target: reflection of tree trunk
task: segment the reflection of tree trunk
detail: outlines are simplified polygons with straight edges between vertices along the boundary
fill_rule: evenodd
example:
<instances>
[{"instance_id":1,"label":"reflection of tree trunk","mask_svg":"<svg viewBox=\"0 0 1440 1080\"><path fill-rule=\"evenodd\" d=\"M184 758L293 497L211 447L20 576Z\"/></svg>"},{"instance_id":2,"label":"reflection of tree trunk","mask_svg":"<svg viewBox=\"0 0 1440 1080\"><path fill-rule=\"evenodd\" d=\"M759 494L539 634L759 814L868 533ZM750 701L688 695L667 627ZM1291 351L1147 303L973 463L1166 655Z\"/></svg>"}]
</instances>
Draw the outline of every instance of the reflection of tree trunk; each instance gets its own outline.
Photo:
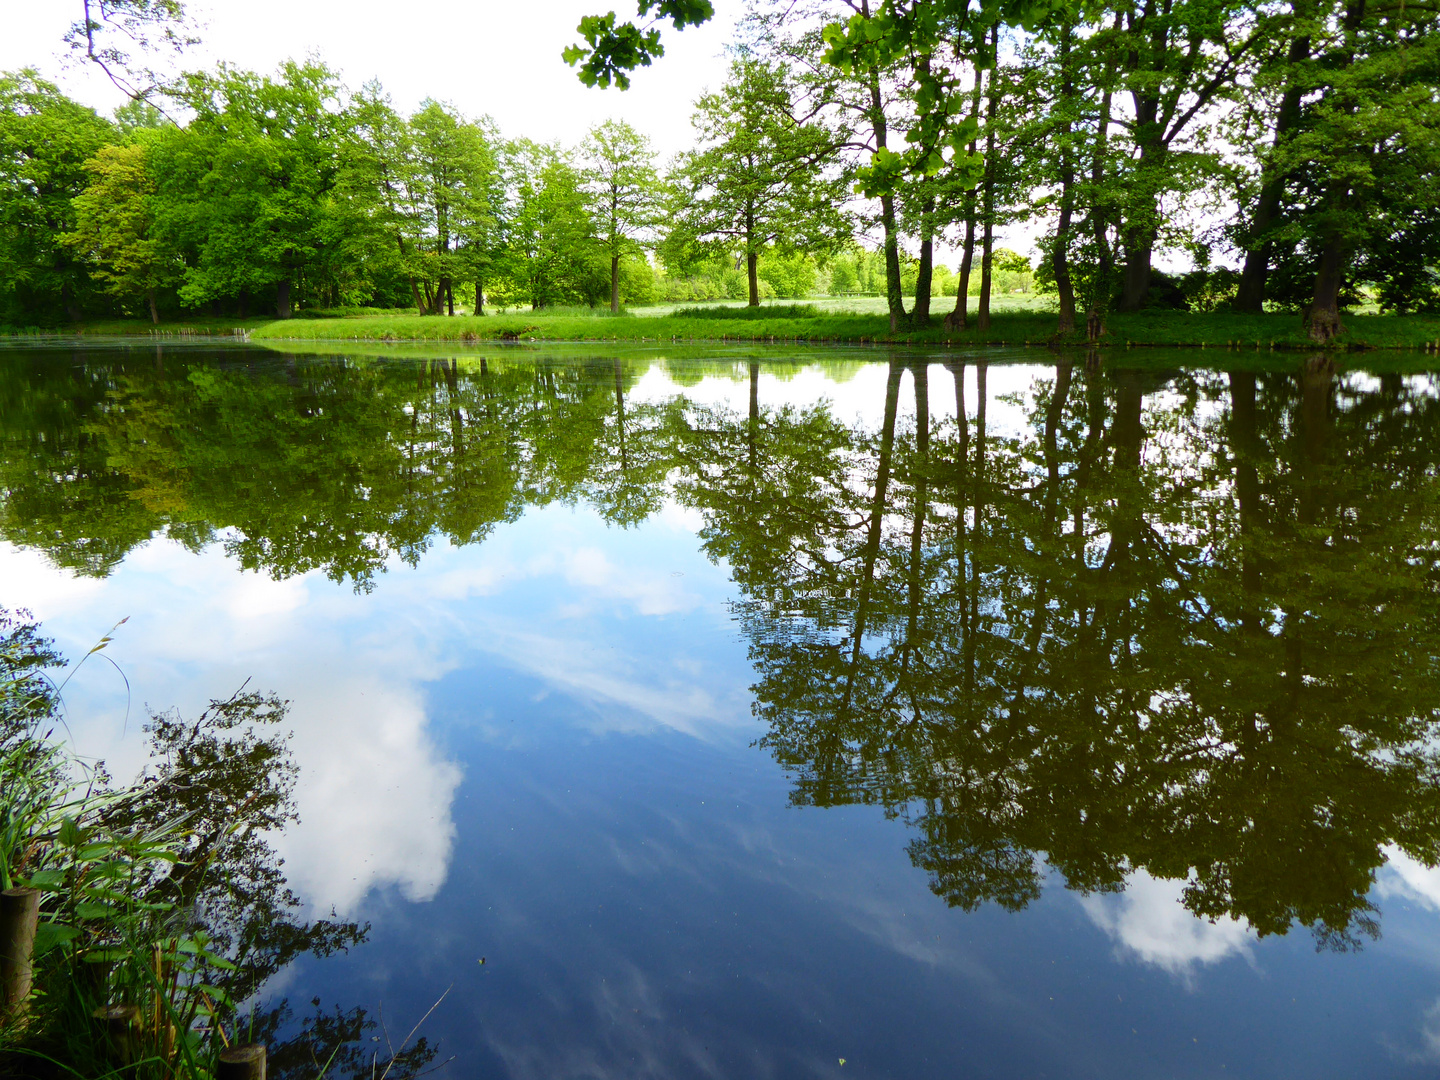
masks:
<instances>
[{"instance_id":1,"label":"reflection of tree trunk","mask_svg":"<svg viewBox=\"0 0 1440 1080\"><path fill-rule=\"evenodd\" d=\"M902 668L908 672L910 656L916 641L922 582L921 567L924 526L928 503L929 431L928 382L928 361L920 360L910 365L914 386L916 417L916 460L914 478L914 508L910 542L908 593L908 626Z\"/></svg>"},{"instance_id":2,"label":"reflection of tree trunk","mask_svg":"<svg viewBox=\"0 0 1440 1080\"><path fill-rule=\"evenodd\" d=\"M1095 606L1094 622L1097 633L1090 639L1098 650L1092 658L1098 663L1109 651L1099 643L1107 635L1102 627L1109 626L1111 635L1121 635L1128 647L1129 636L1126 627L1114 625L1109 609L1112 600L1118 612L1129 612L1132 587L1134 550L1139 538L1142 515L1139 471L1144 434L1142 419L1143 395L1139 371L1125 371L1116 374L1117 390L1114 421L1111 430L1111 444L1113 448L1113 486L1115 493L1115 507L1110 530L1110 541L1100 571L1102 578L1115 584L1102 590Z\"/></svg>"},{"instance_id":3,"label":"reflection of tree trunk","mask_svg":"<svg viewBox=\"0 0 1440 1080\"><path fill-rule=\"evenodd\" d=\"M613 362L614 378L617 407L617 426L622 472L628 471L628 459L625 438L625 423L622 368L620 359L616 358Z\"/></svg>"},{"instance_id":4,"label":"reflection of tree trunk","mask_svg":"<svg viewBox=\"0 0 1440 1080\"><path fill-rule=\"evenodd\" d=\"M1256 603L1262 585L1261 572L1253 534L1258 521L1260 497L1258 466L1256 379L1252 372L1230 372L1228 376L1231 407L1231 451L1235 466L1235 481L1239 512L1241 563L1240 579L1242 598L1241 625L1252 636L1261 634L1263 627L1261 613Z\"/></svg>"},{"instance_id":5,"label":"reflection of tree trunk","mask_svg":"<svg viewBox=\"0 0 1440 1080\"><path fill-rule=\"evenodd\" d=\"M962 616L966 609L966 589L967 527L969 448L969 426L964 389L965 365L964 361L948 361L946 365L954 378L955 387L958 442L955 478L955 505L956 523L955 550L955 578L959 591L958 599Z\"/></svg>"},{"instance_id":6,"label":"reflection of tree trunk","mask_svg":"<svg viewBox=\"0 0 1440 1080\"><path fill-rule=\"evenodd\" d=\"M893 357L889 364L884 415L874 491L863 556L851 657L851 668L847 681L843 709L848 712L867 622L875 566L879 552L889 484L900 383L904 368L901 360Z\"/></svg>"},{"instance_id":7,"label":"reflection of tree trunk","mask_svg":"<svg viewBox=\"0 0 1440 1080\"><path fill-rule=\"evenodd\" d=\"M1325 461L1331 422L1331 395L1333 387L1334 364L1329 356L1318 352L1306 359L1301 376L1301 397L1298 422L1301 445L1296 518L1303 535L1313 535L1313 527L1318 523L1327 491ZM1293 725L1296 721L1303 689L1305 652L1301 635L1305 632L1306 613L1302 605L1287 602L1282 608L1285 616L1281 630L1285 647L1284 704L1271 718L1277 727Z\"/></svg>"},{"instance_id":8,"label":"reflection of tree trunk","mask_svg":"<svg viewBox=\"0 0 1440 1080\"><path fill-rule=\"evenodd\" d=\"M752 360L749 364L749 418L747 428L747 439L750 467L753 476L758 477L757 443L759 422L758 387L760 365Z\"/></svg>"},{"instance_id":9,"label":"reflection of tree trunk","mask_svg":"<svg viewBox=\"0 0 1440 1080\"><path fill-rule=\"evenodd\" d=\"M1044 452L1047 468L1047 479L1044 500L1044 531L1034 539L1040 568L1031 591L1032 618L1026 638L1024 658L1010 687L1009 727L1012 733L1023 725L1026 690L1031 684L1049 614L1049 587L1059 554L1053 550L1059 490L1061 481L1058 445L1058 433L1072 381L1072 365L1068 361L1056 365L1056 381L1046 413L1044 437Z\"/></svg>"},{"instance_id":10,"label":"reflection of tree trunk","mask_svg":"<svg viewBox=\"0 0 1440 1080\"><path fill-rule=\"evenodd\" d=\"M440 361L442 373L446 384L451 424L452 444L454 457L458 460L463 454L463 418L459 403L458 376L458 360L452 359L448 361Z\"/></svg>"},{"instance_id":11,"label":"reflection of tree trunk","mask_svg":"<svg viewBox=\"0 0 1440 1080\"><path fill-rule=\"evenodd\" d=\"M979 550L985 513L986 495L985 445L988 390L987 386L988 362L981 359L976 365L977 398L975 469L972 482L973 518L972 546L969 561L967 628L962 654L967 695L973 693L975 688L975 671L979 615L979 597L983 568Z\"/></svg>"},{"instance_id":12,"label":"reflection of tree trunk","mask_svg":"<svg viewBox=\"0 0 1440 1080\"><path fill-rule=\"evenodd\" d=\"M1072 363L1067 361L1056 364L1056 380L1046 415L1045 438L1045 451L1049 484L1047 491L1047 525L1053 525L1056 505L1060 484L1058 442L1058 430L1062 420L1072 380Z\"/></svg>"},{"instance_id":13,"label":"reflection of tree trunk","mask_svg":"<svg viewBox=\"0 0 1440 1080\"><path fill-rule=\"evenodd\" d=\"M1335 367L1330 358L1321 352L1306 359L1301 381L1301 401L1300 424L1304 452L1299 519L1303 525L1314 525L1319 518L1319 503L1323 493L1322 472L1330 427L1330 401Z\"/></svg>"}]
</instances>

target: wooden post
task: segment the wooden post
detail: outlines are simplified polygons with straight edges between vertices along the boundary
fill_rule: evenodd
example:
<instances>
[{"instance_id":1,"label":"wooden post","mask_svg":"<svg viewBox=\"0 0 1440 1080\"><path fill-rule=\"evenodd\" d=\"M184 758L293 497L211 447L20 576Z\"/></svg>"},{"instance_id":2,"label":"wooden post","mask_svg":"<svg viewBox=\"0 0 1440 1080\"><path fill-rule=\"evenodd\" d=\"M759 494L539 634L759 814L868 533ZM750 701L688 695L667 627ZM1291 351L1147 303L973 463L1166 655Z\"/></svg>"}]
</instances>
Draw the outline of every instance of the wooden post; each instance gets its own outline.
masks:
<instances>
[{"instance_id":1,"label":"wooden post","mask_svg":"<svg viewBox=\"0 0 1440 1080\"><path fill-rule=\"evenodd\" d=\"M19 1017L25 1011L32 984L32 960L33 944L38 922L39 890L27 888L13 888L0 891L0 1021L9 1022Z\"/></svg>"},{"instance_id":2,"label":"wooden post","mask_svg":"<svg viewBox=\"0 0 1440 1080\"><path fill-rule=\"evenodd\" d=\"M251 1043L233 1046L221 1052L215 1080L265 1080L266 1072L266 1049L264 1045Z\"/></svg>"},{"instance_id":3,"label":"wooden post","mask_svg":"<svg viewBox=\"0 0 1440 1080\"><path fill-rule=\"evenodd\" d=\"M120 1066L132 1064L137 1058L139 1046L140 1011L137 1006L116 1004L101 1006L93 1011L92 1015L100 1032L109 1059Z\"/></svg>"}]
</instances>

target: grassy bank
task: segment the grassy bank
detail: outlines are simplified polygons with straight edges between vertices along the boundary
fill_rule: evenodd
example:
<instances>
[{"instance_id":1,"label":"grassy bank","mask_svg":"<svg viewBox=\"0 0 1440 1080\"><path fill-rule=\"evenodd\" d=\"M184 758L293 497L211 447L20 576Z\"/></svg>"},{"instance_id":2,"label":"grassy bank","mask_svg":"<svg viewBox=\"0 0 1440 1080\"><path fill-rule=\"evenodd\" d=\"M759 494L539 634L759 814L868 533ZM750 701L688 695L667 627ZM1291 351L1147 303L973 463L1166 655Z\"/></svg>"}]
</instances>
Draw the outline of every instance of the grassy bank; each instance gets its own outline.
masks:
<instances>
[{"instance_id":1,"label":"grassy bank","mask_svg":"<svg viewBox=\"0 0 1440 1080\"><path fill-rule=\"evenodd\" d=\"M638 309L618 316L573 310L447 317L384 314L279 320L206 318L153 325L143 320L106 320L80 324L55 331L19 331L12 335L16 340L61 335L143 337L162 339L246 335L257 341L384 342L462 342L501 341L649 343L772 343L1044 346L1085 344L1080 333L1057 339L1054 311L1016 305L994 313L990 330L946 331L937 317L930 328L890 333L886 315L880 310L839 310L836 302L818 301L795 306ZM1293 313L1252 315L1148 312L1111 316L1100 347L1160 346L1254 350L1315 348L1302 334L1300 317ZM1333 345L1338 349L1440 349L1440 316L1352 314L1345 318L1346 331Z\"/></svg>"},{"instance_id":2,"label":"grassy bank","mask_svg":"<svg viewBox=\"0 0 1440 1080\"><path fill-rule=\"evenodd\" d=\"M1084 343L1080 334L1057 340L1053 313L1014 311L995 314L990 330L947 331L937 323L928 329L891 333L884 315L822 312L813 316L730 318L709 311L702 317L682 313L648 318L554 316L538 313L447 318L414 316L274 321L252 331L254 340L367 341L555 341L659 343L674 342L789 342L817 344L867 343L1038 346ZM1162 312L1112 316L1102 347L1151 346L1259 349L1313 349L1302 333L1299 318L1293 314L1234 315ZM1426 349L1440 339L1440 316L1351 315L1335 347Z\"/></svg>"}]
</instances>

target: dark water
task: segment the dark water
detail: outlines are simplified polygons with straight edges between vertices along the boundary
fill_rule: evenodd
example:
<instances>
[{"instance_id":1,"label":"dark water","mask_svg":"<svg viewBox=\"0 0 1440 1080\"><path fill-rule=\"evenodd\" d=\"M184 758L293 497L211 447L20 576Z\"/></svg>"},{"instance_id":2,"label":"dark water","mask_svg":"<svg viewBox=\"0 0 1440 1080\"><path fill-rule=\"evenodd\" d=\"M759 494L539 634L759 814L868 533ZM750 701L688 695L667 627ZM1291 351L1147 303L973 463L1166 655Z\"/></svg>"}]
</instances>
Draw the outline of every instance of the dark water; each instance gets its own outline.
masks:
<instances>
[{"instance_id":1,"label":"dark water","mask_svg":"<svg viewBox=\"0 0 1440 1080\"><path fill-rule=\"evenodd\" d=\"M295 1030L315 1011L363 1006L396 1044L444 993L420 1030L455 1076L1433 1077L1440 1059L1440 385L1419 356L1332 361L1274 354L1115 352L1103 358L957 354L506 351L452 355L296 355L234 347L7 349L0 353L0 603L29 606L72 655L128 614L112 651L133 692L102 666L84 669L69 697L75 744L126 776L142 763L141 704L191 710L247 678L290 699L301 822L274 841L308 909L371 924L367 943L342 956L299 959L265 988L266 1002L290 999Z\"/></svg>"}]
</instances>

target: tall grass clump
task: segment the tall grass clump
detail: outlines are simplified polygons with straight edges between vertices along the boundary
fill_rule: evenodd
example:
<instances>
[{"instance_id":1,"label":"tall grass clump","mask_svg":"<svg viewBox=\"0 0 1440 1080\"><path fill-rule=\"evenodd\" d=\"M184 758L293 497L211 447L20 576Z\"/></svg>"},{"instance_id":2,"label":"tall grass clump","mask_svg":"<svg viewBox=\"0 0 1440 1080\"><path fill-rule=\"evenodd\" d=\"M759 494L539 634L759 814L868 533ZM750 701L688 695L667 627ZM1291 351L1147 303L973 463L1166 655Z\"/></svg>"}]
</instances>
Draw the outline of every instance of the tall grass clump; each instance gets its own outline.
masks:
<instances>
[{"instance_id":1,"label":"tall grass clump","mask_svg":"<svg viewBox=\"0 0 1440 1080\"><path fill-rule=\"evenodd\" d=\"M102 763L82 761L67 745L61 684L49 676L61 659L28 616L0 611L0 885L39 890L39 921L33 948L33 992L0 1020L0 1076L48 1077L211 1078L221 1050L232 1043L278 1039L291 1018L286 1005L260 1012L257 999L264 982L301 954L324 955L363 942L367 928L340 921L303 921L266 836L295 819L292 795L297 769L276 726L287 713L284 701L245 689L210 704L197 719L152 712L145 726L152 756L143 774L131 785L116 785ZM369 1022L356 1010L303 1021L298 1044L278 1042L271 1053L302 1064L294 1075L320 1076L332 1062L356 1065L357 1041ZM410 1075L435 1053L423 1040L377 1064L395 1076Z\"/></svg>"},{"instance_id":2,"label":"tall grass clump","mask_svg":"<svg viewBox=\"0 0 1440 1080\"><path fill-rule=\"evenodd\" d=\"M752 307L746 306L696 306L676 310L671 313L670 318L745 320L782 319L802 319L815 318L825 314L813 304L777 304Z\"/></svg>"}]
</instances>

